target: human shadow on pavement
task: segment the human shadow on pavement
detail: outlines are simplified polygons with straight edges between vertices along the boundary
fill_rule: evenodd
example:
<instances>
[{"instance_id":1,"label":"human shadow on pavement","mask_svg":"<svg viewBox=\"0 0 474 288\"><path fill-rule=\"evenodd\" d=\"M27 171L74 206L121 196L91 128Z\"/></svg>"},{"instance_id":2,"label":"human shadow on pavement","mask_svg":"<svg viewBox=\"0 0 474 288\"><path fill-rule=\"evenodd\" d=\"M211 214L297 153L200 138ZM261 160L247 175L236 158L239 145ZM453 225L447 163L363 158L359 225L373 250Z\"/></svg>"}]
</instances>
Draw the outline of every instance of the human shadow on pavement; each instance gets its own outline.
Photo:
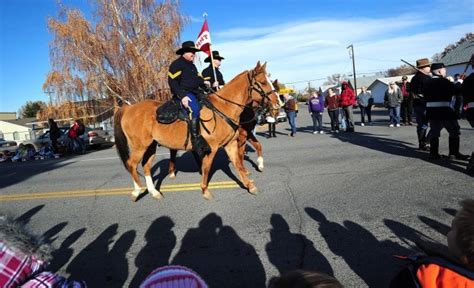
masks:
<instances>
[{"instance_id":1,"label":"human shadow on pavement","mask_svg":"<svg viewBox=\"0 0 474 288\"><path fill-rule=\"evenodd\" d=\"M278 270L280 275L298 269L317 271L333 275L333 270L330 264L323 254L316 250L312 241L309 240L305 235L296 233L291 233L289 225L283 217L279 214L272 214L270 221L272 226L270 233L271 240L266 246L266 250L269 260Z\"/></svg>"},{"instance_id":2,"label":"human shadow on pavement","mask_svg":"<svg viewBox=\"0 0 474 288\"><path fill-rule=\"evenodd\" d=\"M450 254L446 245L433 239L425 234L417 230L397 221L388 219L384 219L385 224L398 238L400 240L410 247L408 251L400 253L397 255L406 256L410 256L408 255L423 253L431 255L436 255L445 257Z\"/></svg>"},{"instance_id":3,"label":"human shadow on pavement","mask_svg":"<svg viewBox=\"0 0 474 288\"><path fill-rule=\"evenodd\" d=\"M45 207L45 205L39 205L37 206L32 208L21 215L15 218L15 222L16 221L20 222L25 225L29 223L32 217Z\"/></svg>"},{"instance_id":4,"label":"human shadow on pavement","mask_svg":"<svg viewBox=\"0 0 474 288\"><path fill-rule=\"evenodd\" d=\"M51 243L55 241L56 240L55 236L61 231L63 230L66 225L67 227L68 222L62 222L58 224L57 224L43 233L43 238L44 238L46 242Z\"/></svg>"},{"instance_id":5,"label":"human shadow on pavement","mask_svg":"<svg viewBox=\"0 0 474 288\"><path fill-rule=\"evenodd\" d=\"M136 273L130 283L130 287L138 287L153 270L162 266L168 265L171 253L176 245L176 237L172 229L174 227L174 223L169 217L163 216L154 220L144 235L145 239L145 243L144 246L137 255L135 259L135 265L137 269Z\"/></svg>"},{"instance_id":6,"label":"human shadow on pavement","mask_svg":"<svg viewBox=\"0 0 474 288\"><path fill-rule=\"evenodd\" d=\"M56 272L60 270L70 259L74 253L74 249L70 247L83 235L87 228L82 228L75 231L65 238L64 240L60 245L58 249L52 252L52 260L47 269L51 271Z\"/></svg>"},{"instance_id":7,"label":"human shadow on pavement","mask_svg":"<svg viewBox=\"0 0 474 288\"><path fill-rule=\"evenodd\" d=\"M422 220L422 222L441 234L445 236L447 236L448 232L451 230L450 226L449 226L431 218L424 216L419 215L418 217L421 222Z\"/></svg>"},{"instance_id":8,"label":"human shadow on pavement","mask_svg":"<svg viewBox=\"0 0 474 288\"><path fill-rule=\"evenodd\" d=\"M426 239L432 239L425 234L402 223L394 220L388 219L384 219L383 221L386 226L391 230L393 234L397 236L399 240L403 242L407 246L411 247L411 252L417 251L416 244Z\"/></svg>"},{"instance_id":9,"label":"human shadow on pavement","mask_svg":"<svg viewBox=\"0 0 474 288\"><path fill-rule=\"evenodd\" d=\"M133 243L136 236L136 232L132 230L128 231L121 235L109 250L109 246L114 242L114 238L117 234L118 224L112 224L107 228L92 242L81 251L77 255L69 264L66 270L70 275L72 279L85 281L89 287L123 287L128 275L128 263L126 254Z\"/></svg>"},{"instance_id":10,"label":"human shadow on pavement","mask_svg":"<svg viewBox=\"0 0 474 288\"><path fill-rule=\"evenodd\" d=\"M222 218L215 213L211 213L204 217L199 223L198 227L189 229L184 236L181 242L181 247L171 262L173 264L185 266L192 269L202 276L207 283L209 287L225 287L229 288L238 287L265 287L266 283L266 278L263 265L254 247L242 240L237 233L231 226L223 225Z\"/></svg>"},{"instance_id":11,"label":"human shadow on pavement","mask_svg":"<svg viewBox=\"0 0 474 288\"><path fill-rule=\"evenodd\" d=\"M308 215L318 223L318 229L321 236L325 239L330 250L336 255L341 256L352 270L370 287L388 287L390 280L394 275L400 265L392 255L402 253L407 249L398 244L389 240L380 241L369 231L360 225L352 221L346 220L341 224L328 220L325 215L316 209L306 206L305 210Z\"/></svg>"},{"instance_id":12,"label":"human shadow on pavement","mask_svg":"<svg viewBox=\"0 0 474 288\"><path fill-rule=\"evenodd\" d=\"M443 208L442 210L446 213L454 217L456 215L457 211L456 209L450 208Z\"/></svg>"},{"instance_id":13,"label":"human shadow on pavement","mask_svg":"<svg viewBox=\"0 0 474 288\"><path fill-rule=\"evenodd\" d=\"M415 148L412 143L410 143L394 139L379 137L369 133L358 132L356 133L340 133L336 138L344 142L346 142L366 148L394 155L418 159L456 171L465 174L465 167L459 165L460 163L456 161L450 161L446 159L432 160L429 159L429 153L420 151Z\"/></svg>"}]
</instances>

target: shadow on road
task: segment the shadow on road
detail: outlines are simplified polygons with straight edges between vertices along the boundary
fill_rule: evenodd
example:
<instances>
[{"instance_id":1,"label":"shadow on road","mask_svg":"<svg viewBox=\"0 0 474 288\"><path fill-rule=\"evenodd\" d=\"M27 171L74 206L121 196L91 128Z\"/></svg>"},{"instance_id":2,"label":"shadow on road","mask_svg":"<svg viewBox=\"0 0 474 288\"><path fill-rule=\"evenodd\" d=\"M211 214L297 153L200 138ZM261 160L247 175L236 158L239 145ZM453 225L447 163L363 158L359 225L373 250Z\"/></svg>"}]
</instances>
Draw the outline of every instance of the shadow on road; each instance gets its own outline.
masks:
<instances>
[{"instance_id":1,"label":"shadow on road","mask_svg":"<svg viewBox=\"0 0 474 288\"><path fill-rule=\"evenodd\" d=\"M265 287L266 278L264 269L256 250L249 244L242 240L231 226L224 225L221 217L214 213L211 213L204 217L199 223L198 227L189 229L184 236L182 240L180 249L172 261L172 264L183 265L192 269L198 273L203 277L210 287Z\"/></svg>"},{"instance_id":2,"label":"shadow on road","mask_svg":"<svg viewBox=\"0 0 474 288\"><path fill-rule=\"evenodd\" d=\"M71 160L80 158L82 156L72 155L67 155L57 159L49 159L34 161L36 160L31 160L23 162L8 162L0 163L0 189L22 182L30 178L43 173L47 173L53 170L60 169L64 167L75 162L71 161ZM87 152L88 154L92 152Z\"/></svg>"},{"instance_id":3,"label":"shadow on road","mask_svg":"<svg viewBox=\"0 0 474 288\"><path fill-rule=\"evenodd\" d=\"M232 171L230 167L231 163L228 158L226 153L223 149L219 149L213 161L211 169L209 173L209 181L211 181L212 177L216 171L221 170L230 178L240 185L241 188L245 189L242 182L240 180ZM176 175L178 176L180 172L187 173L199 173L199 170L195 160L191 152L187 152L177 157L176 162ZM169 159L162 159L152 167L151 174L155 175L156 171L159 170L159 174L154 177L155 186L159 189L163 181L168 175Z\"/></svg>"},{"instance_id":4,"label":"shadow on road","mask_svg":"<svg viewBox=\"0 0 474 288\"><path fill-rule=\"evenodd\" d=\"M323 213L313 208L308 207L304 209L308 215L318 223L318 231L325 240L330 250L336 255L341 256L352 270L370 287L388 287L390 280L394 275L400 265L393 256L394 254L402 255L407 254L409 250L392 241L388 240L379 241L372 233L360 225L352 221L346 220L341 224L328 220Z\"/></svg>"},{"instance_id":5,"label":"shadow on road","mask_svg":"<svg viewBox=\"0 0 474 288\"><path fill-rule=\"evenodd\" d=\"M174 222L169 217L163 216L154 220L148 229L145 234L145 245L137 255L135 259L135 266L137 267L137 271L131 280L130 287L138 287L153 270L162 266L168 265L171 253L175 247L176 243L176 237L172 229L174 226Z\"/></svg>"},{"instance_id":6,"label":"shadow on road","mask_svg":"<svg viewBox=\"0 0 474 288\"><path fill-rule=\"evenodd\" d=\"M29 223L32 217L42 209L46 206L44 205L39 205L31 209L19 216L15 218L15 221L18 221L25 225Z\"/></svg>"},{"instance_id":7,"label":"shadow on road","mask_svg":"<svg viewBox=\"0 0 474 288\"><path fill-rule=\"evenodd\" d=\"M456 171L464 174L466 171L464 166L467 165L467 162L450 161L446 159L432 160L429 159L429 153L420 151L413 147L412 143L410 143L398 140L375 136L369 133L363 133L360 132L356 133L341 133L334 137L342 141L370 149L394 155L418 159Z\"/></svg>"},{"instance_id":8,"label":"shadow on road","mask_svg":"<svg viewBox=\"0 0 474 288\"><path fill-rule=\"evenodd\" d=\"M134 242L136 231L128 231L121 235L109 251L109 246L114 242L114 238L117 234L118 224L112 224L105 230L91 243L82 250L69 264L66 270L70 275L72 279L85 280L89 287L122 287L127 279L129 274L128 267L128 262L126 254Z\"/></svg>"},{"instance_id":9,"label":"shadow on road","mask_svg":"<svg viewBox=\"0 0 474 288\"><path fill-rule=\"evenodd\" d=\"M278 270L281 275L297 269L309 270L323 272L333 276L333 270L330 264L323 254L316 250L312 241L311 241L304 235L290 232L290 227L284 218L279 214L273 214L270 220L272 227L270 231L271 242L266 245L266 250L269 260Z\"/></svg>"}]
</instances>

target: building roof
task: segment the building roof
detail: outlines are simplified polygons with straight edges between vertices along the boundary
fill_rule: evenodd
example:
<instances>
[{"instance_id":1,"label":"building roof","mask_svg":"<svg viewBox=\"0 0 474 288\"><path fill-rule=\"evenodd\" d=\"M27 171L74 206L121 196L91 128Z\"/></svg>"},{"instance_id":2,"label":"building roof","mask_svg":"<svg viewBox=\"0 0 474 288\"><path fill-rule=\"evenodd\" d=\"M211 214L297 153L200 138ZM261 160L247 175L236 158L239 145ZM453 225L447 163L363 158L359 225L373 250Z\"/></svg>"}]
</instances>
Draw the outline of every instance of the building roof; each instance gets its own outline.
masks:
<instances>
[{"instance_id":1,"label":"building roof","mask_svg":"<svg viewBox=\"0 0 474 288\"><path fill-rule=\"evenodd\" d=\"M369 87L373 82L379 78L381 77L379 76L362 76L364 77L360 77L356 78L356 83L358 88L365 87Z\"/></svg>"},{"instance_id":2,"label":"building roof","mask_svg":"<svg viewBox=\"0 0 474 288\"><path fill-rule=\"evenodd\" d=\"M461 64L467 64L474 53L474 39L470 39L472 40L467 40L464 42L460 44L455 48L447 53L445 56L440 59L440 62L444 63L446 67L447 66L451 66Z\"/></svg>"},{"instance_id":3,"label":"building roof","mask_svg":"<svg viewBox=\"0 0 474 288\"><path fill-rule=\"evenodd\" d=\"M27 125L27 123L33 122L37 120L35 117L32 117L28 118L23 118L12 120L0 120L2 121L17 125L28 127L28 128L32 128L32 126L31 125Z\"/></svg>"},{"instance_id":4,"label":"building roof","mask_svg":"<svg viewBox=\"0 0 474 288\"><path fill-rule=\"evenodd\" d=\"M366 89L370 90L376 83L380 82L388 86L389 83L393 81L396 82L400 82L402 76L395 76L393 77L386 77L378 78ZM414 74L410 74L412 75L406 75L409 82L413 78Z\"/></svg>"}]
</instances>

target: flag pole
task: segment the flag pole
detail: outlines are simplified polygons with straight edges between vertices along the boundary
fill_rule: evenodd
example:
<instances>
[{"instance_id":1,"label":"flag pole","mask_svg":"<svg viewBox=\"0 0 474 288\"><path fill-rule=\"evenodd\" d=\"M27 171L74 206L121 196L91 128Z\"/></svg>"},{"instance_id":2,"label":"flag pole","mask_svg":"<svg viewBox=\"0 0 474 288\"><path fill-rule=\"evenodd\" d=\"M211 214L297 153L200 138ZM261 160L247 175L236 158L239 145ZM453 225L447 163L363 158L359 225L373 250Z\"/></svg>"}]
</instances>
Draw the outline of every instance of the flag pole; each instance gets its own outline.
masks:
<instances>
[{"instance_id":1,"label":"flag pole","mask_svg":"<svg viewBox=\"0 0 474 288\"><path fill-rule=\"evenodd\" d=\"M215 81L218 81L216 75L215 67L214 64L213 59L214 61L212 50L212 45L213 44L209 43L209 51L211 60L211 64L214 78ZM206 11L203 15L203 16L205 19L206 22L207 18L208 15ZM214 83L211 83L211 89L213 84ZM220 89L219 88L219 86L218 86L216 90ZM210 31L209 32L210 34Z\"/></svg>"}]
</instances>

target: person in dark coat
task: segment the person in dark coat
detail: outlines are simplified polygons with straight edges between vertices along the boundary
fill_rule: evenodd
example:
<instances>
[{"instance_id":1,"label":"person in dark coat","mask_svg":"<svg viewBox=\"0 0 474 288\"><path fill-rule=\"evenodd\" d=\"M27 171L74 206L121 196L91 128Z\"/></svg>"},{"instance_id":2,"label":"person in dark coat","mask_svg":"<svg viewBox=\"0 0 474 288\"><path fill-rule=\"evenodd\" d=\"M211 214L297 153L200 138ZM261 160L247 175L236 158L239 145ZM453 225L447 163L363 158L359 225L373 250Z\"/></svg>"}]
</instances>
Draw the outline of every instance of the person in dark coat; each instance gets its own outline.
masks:
<instances>
[{"instance_id":1,"label":"person in dark coat","mask_svg":"<svg viewBox=\"0 0 474 288\"><path fill-rule=\"evenodd\" d=\"M464 80L461 87L461 94L463 98L463 102L466 108L465 113L466 118L472 127L474 128L474 72L467 76ZM467 166L467 173L472 176L474 176L474 152L473 152L469 163ZM474 58L471 58L471 68L474 68Z\"/></svg>"},{"instance_id":2,"label":"person in dark coat","mask_svg":"<svg viewBox=\"0 0 474 288\"><path fill-rule=\"evenodd\" d=\"M222 74L220 71L221 61L225 59L224 57L220 56L218 51L213 51L212 54L213 57L208 56L204 61L205 63L209 63L213 62L209 66L202 71L202 76L205 81L209 81L214 89L218 90L221 86L225 85L225 82ZM214 66L214 69L217 79L214 76L214 74L212 66Z\"/></svg>"},{"instance_id":3,"label":"person in dark coat","mask_svg":"<svg viewBox=\"0 0 474 288\"><path fill-rule=\"evenodd\" d=\"M182 47L175 52L181 56L170 64L168 75L168 81L172 94L181 101L182 106L186 109L190 110L191 118L191 141L193 146L193 150L202 158L211 151L210 147L204 138L201 136L200 131L199 119L200 115L200 107L197 99L201 96L200 87L210 86L210 82L205 80L201 77L199 75L196 67L193 62L195 57L195 53L200 51L195 45L193 41L187 41L182 43Z\"/></svg>"},{"instance_id":4,"label":"person in dark coat","mask_svg":"<svg viewBox=\"0 0 474 288\"><path fill-rule=\"evenodd\" d=\"M468 156L464 155L459 152L460 140L460 127L458 122L460 103L456 103L455 91L455 87L453 83L446 79L446 70L443 63L432 63L431 70L433 76L424 89L424 96L426 103L426 116L430 123L431 130L430 133L430 158L437 159L441 158L439 151L439 143L440 131L444 128L449 132L449 159L467 160Z\"/></svg>"},{"instance_id":5,"label":"person in dark coat","mask_svg":"<svg viewBox=\"0 0 474 288\"><path fill-rule=\"evenodd\" d=\"M60 136L60 131L56 122L52 119L48 119L49 129L49 135L53 149L54 153L57 153L58 151L58 147L57 143L58 139Z\"/></svg>"},{"instance_id":6,"label":"person in dark coat","mask_svg":"<svg viewBox=\"0 0 474 288\"><path fill-rule=\"evenodd\" d=\"M411 93L410 92L410 82L408 82L408 78L406 75L402 76L402 81L399 85L400 88L402 93L403 99L401 105L401 113L402 121L403 125L413 125L412 121L413 101L413 97Z\"/></svg>"},{"instance_id":7,"label":"person in dark coat","mask_svg":"<svg viewBox=\"0 0 474 288\"><path fill-rule=\"evenodd\" d=\"M411 80L411 86L410 84L411 92L413 99L413 105L417 123L417 133L418 137L419 149L425 151L429 150L427 134L428 126L428 121L426 118L426 103L424 97L424 88L427 82L431 79L430 70L430 62L427 58L423 58L416 61L416 65L419 70L414 76Z\"/></svg>"}]
</instances>

